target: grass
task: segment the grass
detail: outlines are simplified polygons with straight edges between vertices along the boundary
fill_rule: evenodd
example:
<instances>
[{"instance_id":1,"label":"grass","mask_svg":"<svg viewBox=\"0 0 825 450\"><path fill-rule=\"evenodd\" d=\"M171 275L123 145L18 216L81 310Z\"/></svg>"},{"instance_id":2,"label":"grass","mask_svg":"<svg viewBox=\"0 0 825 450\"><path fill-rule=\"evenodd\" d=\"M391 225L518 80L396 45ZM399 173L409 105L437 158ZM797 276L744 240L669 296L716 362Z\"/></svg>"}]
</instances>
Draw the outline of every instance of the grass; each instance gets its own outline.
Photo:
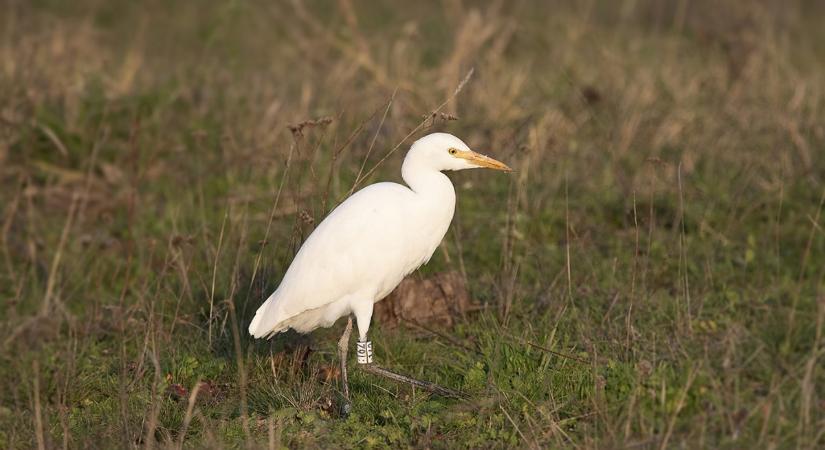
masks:
<instances>
[{"instance_id":1,"label":"grass","mask_svg":"<svg viewBox=\"0 0 825 450\"><path fill-rule=\"evenodd\" d=\"M0 448L553 447L602 448L813 448L825 446L825 306L824 159L825 148L822 7L811 2L652 2L444 2L403 6L388 2L187 2L138 4L87 0L67 4L48 1L7 3L0 41L0 207ZM518 169L513 175L467 172L451 175L459 191L456 218L439 252L414 278L453 269L463 273L479 309L438 334L373 326L377 357L389 367L467 392L467 401L444 400L352 370L353 415L339 418L335 350L341 324L303 337L290 333L268 342L254 342L244 332L254 310L275 286L304 237L357 184L398 179L402 154L414 138L437 129L453 133Z\"/></svg>"}]
</instances>

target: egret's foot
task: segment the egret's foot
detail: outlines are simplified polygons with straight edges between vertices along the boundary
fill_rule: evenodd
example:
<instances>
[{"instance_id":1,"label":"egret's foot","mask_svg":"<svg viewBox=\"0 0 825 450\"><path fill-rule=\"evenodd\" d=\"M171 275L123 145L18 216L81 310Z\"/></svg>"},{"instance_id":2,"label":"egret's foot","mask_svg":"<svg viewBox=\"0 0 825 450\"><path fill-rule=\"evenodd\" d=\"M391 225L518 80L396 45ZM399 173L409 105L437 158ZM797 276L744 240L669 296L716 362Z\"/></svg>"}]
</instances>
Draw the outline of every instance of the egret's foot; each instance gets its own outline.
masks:
<instances>
[{"instance_id":1,"label":"egret's foot","mask_svg":"<svg viewBox=\"0 0 825 450\"><path fill-rule=\"evenodd\" d=\"M437 395L452 398L462 398L466 397L462 393L439 385L434 383L415 379L389 370L372 363L368 364L359 364L360 368L369 373L387 378L400 383L406 383Z\"/></svg>"},{"instance_id":2,"label":"egret's foot","mask_svg":"<svg viewBox=\"0 0 825 450\"><path fill-rule=\"evenodd\" d=\"M340 411L339 410L341 417L345 418L349 417L350 414L352 409L352 404L348 401L350 400L346 400L345 402L341 404Z\"/></svg>"}]
</instances>

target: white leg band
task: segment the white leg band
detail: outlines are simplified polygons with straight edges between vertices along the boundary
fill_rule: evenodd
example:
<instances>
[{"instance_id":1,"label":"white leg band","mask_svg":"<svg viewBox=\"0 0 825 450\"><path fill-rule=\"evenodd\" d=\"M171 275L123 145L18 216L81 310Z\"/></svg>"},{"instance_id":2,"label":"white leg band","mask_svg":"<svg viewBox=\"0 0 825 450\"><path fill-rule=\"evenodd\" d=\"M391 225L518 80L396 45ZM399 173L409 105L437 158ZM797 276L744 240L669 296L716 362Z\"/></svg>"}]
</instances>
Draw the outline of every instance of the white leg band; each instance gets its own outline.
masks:
<instances>
[{"instance_id":1,"label":"white leg band","mask_svg":"<svg viewBox=\"0 0 825 450\"><path fill-rule=\"evenodd\" d=\"M373 350L371 341L367 341L361 342L360 340L357 344L357 362L360 364L371 364L373 361Z\"/></svg>"}]
</instances>

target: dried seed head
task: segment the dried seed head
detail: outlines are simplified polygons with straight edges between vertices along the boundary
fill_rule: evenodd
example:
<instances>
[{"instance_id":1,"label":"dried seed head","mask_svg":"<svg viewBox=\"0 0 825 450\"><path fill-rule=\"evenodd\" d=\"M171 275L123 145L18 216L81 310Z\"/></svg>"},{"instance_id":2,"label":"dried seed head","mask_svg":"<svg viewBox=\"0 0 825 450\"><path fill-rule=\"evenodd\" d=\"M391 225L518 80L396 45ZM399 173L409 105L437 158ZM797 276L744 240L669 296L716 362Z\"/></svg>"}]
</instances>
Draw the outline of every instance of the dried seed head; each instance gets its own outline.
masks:
<instances>
[{"instance_id":1,"label":"dried seed head","mask_svg":"<svg viewBox=\"0 0 825 450\"><path fill-rule=\"evenodd\" d=\"M314 224L314 219L306 209L300 211L298 215L300 220L306 225L310 225Z\"/></svg>"},{"instance_id":2,"label":"dried seed head","mask_svg":"<svg viewBox=\"0 0 825 450\"><path fill-rule=\"evenodd\" d=\"M318 119L310 120L306 120L297 124L291 124L287 126L287 127L296 139L303 137L305 128L313 128L319 126L327 126L333 121L332 117L323 117Z\"/></svg>"}]
</instances>

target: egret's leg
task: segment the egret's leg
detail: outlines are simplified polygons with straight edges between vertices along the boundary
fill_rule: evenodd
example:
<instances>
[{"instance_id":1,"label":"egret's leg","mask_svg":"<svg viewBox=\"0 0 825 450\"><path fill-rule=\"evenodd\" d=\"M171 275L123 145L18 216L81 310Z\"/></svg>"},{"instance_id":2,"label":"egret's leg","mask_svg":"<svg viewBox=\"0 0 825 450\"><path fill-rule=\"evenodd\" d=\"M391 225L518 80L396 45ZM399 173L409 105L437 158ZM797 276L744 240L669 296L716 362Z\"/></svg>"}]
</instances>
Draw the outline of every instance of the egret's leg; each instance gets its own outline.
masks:
<instances>
[{"instance_id":1,"label":"egret's leg","mask_svg":"<svg viewBox=\"0 0 825 450\"><path fill-rule=\"evenodd\" d=\"M352 329L352 317L349 315L344 332L339 340L338 347L341 370L341 376L343 391L345 402L342 408L342 413L345 415L349 414L351 407L348 383L347 362L348 345L350 336Z\"/></svg>"},{"instance_id":2,"label":"egret's leg","mask_svg":"<svg viewBox=\"0 0 825 450\"><path fill-rule=\"evenodd\" d=\"M374 302L370 301L363 301L353 305L353 312L356 317L359 334L359 340L357 344L357 360L359 364L371 364L373 361L373 351L371 341L367 340L367 335L371 320Z\"/></svg>"},{"instance_id":3,"label":"egret's leg","mask_svg":"<svg viewBox=\"0 0 825 450\"><path fill-rule=\"evenodd\" d=\"M373 302L361 303L353 306L353 312L356 317L359 333L359 341L357 345L359 367L370 373L390 379L397 382L410 384L429 392L448 397L452 397L461 398L460 393L433 383L419 380L400 374L391 371L373 363L373 351L371 341L367 341L367 333L371 319L373 307Z\"/></svg>"},{"instance_id":4,"label":"egret's leg","mask_svg":"<svg viewBox=\"0 0 825 450\"><path fill-rule=\"evenodd\" d=\"M372 317L374 302L367 300L369 301L363 301L352 305L353 312L356 318L359 334L359 340L362 342L367 342L367 335L371 320L371 315Z\"/></svg>"}]
</instances>

